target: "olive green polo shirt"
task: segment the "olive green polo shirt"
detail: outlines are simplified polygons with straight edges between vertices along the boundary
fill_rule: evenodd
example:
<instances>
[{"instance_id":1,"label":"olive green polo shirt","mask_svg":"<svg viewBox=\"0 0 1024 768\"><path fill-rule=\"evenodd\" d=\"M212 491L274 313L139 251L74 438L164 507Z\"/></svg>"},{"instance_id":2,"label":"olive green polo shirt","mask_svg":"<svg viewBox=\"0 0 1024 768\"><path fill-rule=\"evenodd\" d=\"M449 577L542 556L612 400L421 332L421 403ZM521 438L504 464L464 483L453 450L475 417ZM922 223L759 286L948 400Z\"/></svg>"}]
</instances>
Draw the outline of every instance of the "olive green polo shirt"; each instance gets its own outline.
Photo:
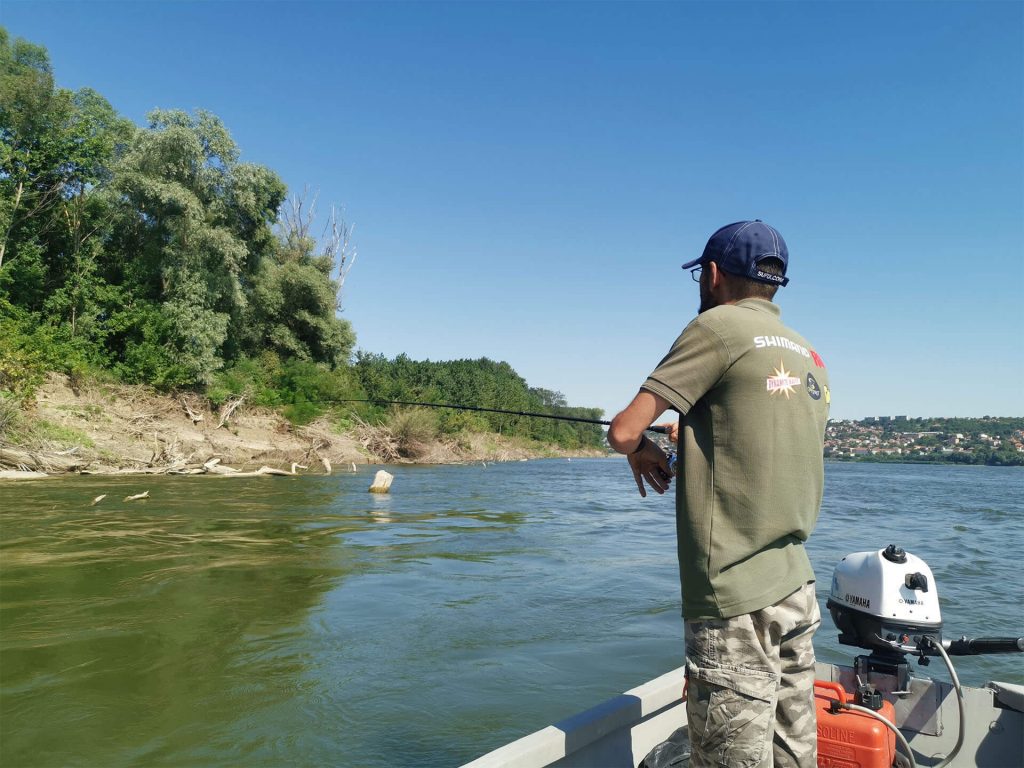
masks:
<instances>
[{"instance_id":1,"label":"olive green polo shirt","mask_svg":"<svg viewBox=\"0 0 1024 768\"><path fill-rule=\"evenodd\" d=\"M686 328L642 387L663 397L681 414L676 505L678 549L684 616L688 619L727 618L770 606L815 577L803 545L813 529L819 512L823 486L823 441L831 396L825 364L808 341L781 322L779 307L764 299L747 299L700 313Z\"/></svg>"}]
</instances>

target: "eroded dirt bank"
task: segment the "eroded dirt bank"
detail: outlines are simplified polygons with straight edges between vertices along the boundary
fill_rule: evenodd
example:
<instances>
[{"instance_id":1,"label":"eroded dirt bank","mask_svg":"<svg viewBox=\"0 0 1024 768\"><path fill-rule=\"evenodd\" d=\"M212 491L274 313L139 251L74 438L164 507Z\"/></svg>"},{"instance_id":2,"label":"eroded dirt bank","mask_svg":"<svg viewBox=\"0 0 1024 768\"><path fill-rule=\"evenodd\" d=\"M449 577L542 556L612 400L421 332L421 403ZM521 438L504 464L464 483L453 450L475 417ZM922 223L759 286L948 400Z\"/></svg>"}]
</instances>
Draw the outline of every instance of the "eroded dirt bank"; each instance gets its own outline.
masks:
<instances>
[{"instance_id":1,"label":"eroded dirt bank","mask_svg":"<svg viewBox=\"0 0 1024 768\"><path fill-rule=\"evenodd\" d=\"M547 456L603 456L603 451L565 451L490 434L462 435L452 440L438 440L417 447L414 458L396 457L387 435L366 425L343 433L324 420L298 428L274 412L242 403L230 414L209 409L199 398L161 395L145 388L108 384L89 384L74 388L66 377L52 374L37 394L34 406L23 410L0 434L0 471L117 473L130 472L157 473L203 472L214 466L251 470L264 467L290 471L293 463L306 467L297 471L324 472L330 467L398 461L422 463L449 463L469 461L504 461Z\"/></svg>"}]
</instances>

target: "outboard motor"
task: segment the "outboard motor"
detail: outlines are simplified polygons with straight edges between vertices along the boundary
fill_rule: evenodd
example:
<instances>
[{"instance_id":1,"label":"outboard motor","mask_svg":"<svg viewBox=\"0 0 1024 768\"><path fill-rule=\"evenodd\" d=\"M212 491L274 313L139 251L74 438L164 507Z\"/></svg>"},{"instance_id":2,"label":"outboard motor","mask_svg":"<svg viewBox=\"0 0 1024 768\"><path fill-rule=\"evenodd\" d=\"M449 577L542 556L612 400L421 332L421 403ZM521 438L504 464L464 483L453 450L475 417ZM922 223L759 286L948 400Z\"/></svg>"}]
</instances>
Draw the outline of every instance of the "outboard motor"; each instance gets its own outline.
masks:
<instances>
[{"instance_id":1,"label":"outboard motor","mask_svg":"<svg viewBox=\"0 0 1024 768\"><path fill-rule=\"evenodd\" d=\"M886 655L894 652L893 644L908 645L914 637L926 634L941 642L942 623L938 595L932 571L923 560L890 543L884 550L853 553L843 558L834 571L830 596L826 604L840 633L839 642Z\"/></svg>"},{"instance_id":2,"label":"outboard motor","mask_svg":"<svg viewBox=\"0 0 1024 768\"><path fill-rule=\"evenodd\" d=\"M843 558L834 571L830 594L826 604L839 633L839 642L868 650L871 654L856 656L854 667L857 690L851 696L856 705L845 700L846 691L825 707L819 707L819 754L841 756L847 754L854 724L863 730L863 726L850 719L829 721L833 731L837 726L845 735L834 744L822 736L822 711L838 716L849 710L870 715L883 722L900 741L907 755L911 750L893 725L893 709L872 682L873 673L895 677L896 689L885 688L893 696L909 695L911 678L907 656L917 656L921 665L928 665L930 656L941 656L948 670L956 692L960 716L960 725L956 747L936 768L950 764L963 745L965 734L965 698L949 656L1019 652L1024 651L1024 637L942 639L942 621L937 590L931 570L923 560L891 543L885 549L853 553ZM913 761L900 758L897 763L913 765ZM824 686L836 686L832 683L815 683Z\"/></svg>"},{"instance_id":3,"label":"outboard motor","mask_svg":"<svg viewBox=\"0 0 1024 768\"><path fill-rule=\"evenodd\" d=\"M952 641L941 639L942 622L937 589L931 570L923 560L891 543L883 550L853 553L843 558L834 571L830 595L826 604L839 631L839 642L873 651L869 659L893 662L904 660L907 654L920 656L922 664L927 664L927 656L942 655L939 646L950 655L967 655L1024 652L1024 637L968 638L964 636Z\"/></svg>"}]
</instances>

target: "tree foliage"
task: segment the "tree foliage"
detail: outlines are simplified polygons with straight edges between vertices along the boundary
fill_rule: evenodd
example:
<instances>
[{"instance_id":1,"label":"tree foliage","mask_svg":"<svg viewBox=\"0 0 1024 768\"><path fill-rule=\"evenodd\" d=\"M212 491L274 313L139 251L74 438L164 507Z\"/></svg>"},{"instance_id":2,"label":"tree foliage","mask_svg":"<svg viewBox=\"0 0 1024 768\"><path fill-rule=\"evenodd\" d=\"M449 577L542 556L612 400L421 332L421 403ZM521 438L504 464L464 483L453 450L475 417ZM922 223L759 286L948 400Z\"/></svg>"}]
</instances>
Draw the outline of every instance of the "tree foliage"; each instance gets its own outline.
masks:
<instances>
[{"instance_id":1,"label":"tree foliage","mask_svg":"<svg viewBox=\"0 0 1024 768\"><path fill-rule=\"evenodd\" d=\"M568 408L561 394L529 387L508 364L485 359L432 363L362 353L352 365L355 335L350 324L339 316L344 279L355 258L350 229L333 210L324 237L313 236L315 202L293 197L288 206L286 185L270 168L246 162L224 123L212 112L156 109L142 128L120 116L103 97L89 88L73 91L57 87L46 49L22 39L12 40L0 26L0 393L7 402L28 400L48 369L79 376L92 371L164 389L191 388L206 392L215 404L244 393L250 402L283 408L291 420L302 423L350 398L410 399L597 417L597 410ZM394 419L411 451L435 432L487 429L575 446L601 444L599 428L533 419L456 411L416 412L398 417L378 407L355 408L362 418Z\"/></svg>"},{"instance_id":2,"label":"tree foliage","mask_svg":"<svg viewBox=\"0 0 1024 768\"><path fill-rule=\"evenodd\" d=\"M355 339L349 324L338 317L338 285L332 277L334 266L310 238L298 244L278 227L278 213L286 195L285 185L271 169L240 161L240 151L219 117L207 111L154 110L143 129L120 117L100 95L87 88L74 93L56 86L46 49L22 40L14 40L0 27L0 296L12 310L28 313L37 327L49 327L60 343L76 347L75 363L110 369L127 381L144 381L160 387L203 387L227 364L267 349L333 368L348 362Z\"/></svg>"},{"instance_id":3,"label":"tree foliage","mask_svg":"<svg viewBox=\"0 0 1024 768\"><path fill-rule=\"evenodd\" d=\"M601 409L568 407L563 394L532 387L506 362L496 362L488 359L443 361L416 361L403 354L389 360L380 354L357 353L355 367L362 387L369 399L461 405L592 419L601 419ZM442 432L451 433L475 426L500 433L560 444L567 447L598 446L603 444L603 431L596 425L494 413L442 409L437 411L438 426Z\"/></svg>"}]
</instances>

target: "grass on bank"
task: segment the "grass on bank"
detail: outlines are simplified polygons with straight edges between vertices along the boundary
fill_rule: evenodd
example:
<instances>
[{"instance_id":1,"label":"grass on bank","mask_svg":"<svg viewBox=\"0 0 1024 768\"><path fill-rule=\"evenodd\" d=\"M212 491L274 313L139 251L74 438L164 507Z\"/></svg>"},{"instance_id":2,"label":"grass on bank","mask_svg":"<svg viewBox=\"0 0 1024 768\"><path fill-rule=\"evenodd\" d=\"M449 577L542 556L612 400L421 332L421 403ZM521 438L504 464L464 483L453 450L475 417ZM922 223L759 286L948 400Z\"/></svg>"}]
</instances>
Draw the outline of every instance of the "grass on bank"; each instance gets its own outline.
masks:
<instances>
[{"instance_id":1,"label":"grass on bank","mask_svg":"<svg viewBox=\"0 0 1024 768\"><path fill-rule=\"evenodd\" d=\"M64 451L76 448L95 448L95 442L83 431L31 415L16 399L0 393L0 443L32 450Z\"/></svg>"}]
</instances>

